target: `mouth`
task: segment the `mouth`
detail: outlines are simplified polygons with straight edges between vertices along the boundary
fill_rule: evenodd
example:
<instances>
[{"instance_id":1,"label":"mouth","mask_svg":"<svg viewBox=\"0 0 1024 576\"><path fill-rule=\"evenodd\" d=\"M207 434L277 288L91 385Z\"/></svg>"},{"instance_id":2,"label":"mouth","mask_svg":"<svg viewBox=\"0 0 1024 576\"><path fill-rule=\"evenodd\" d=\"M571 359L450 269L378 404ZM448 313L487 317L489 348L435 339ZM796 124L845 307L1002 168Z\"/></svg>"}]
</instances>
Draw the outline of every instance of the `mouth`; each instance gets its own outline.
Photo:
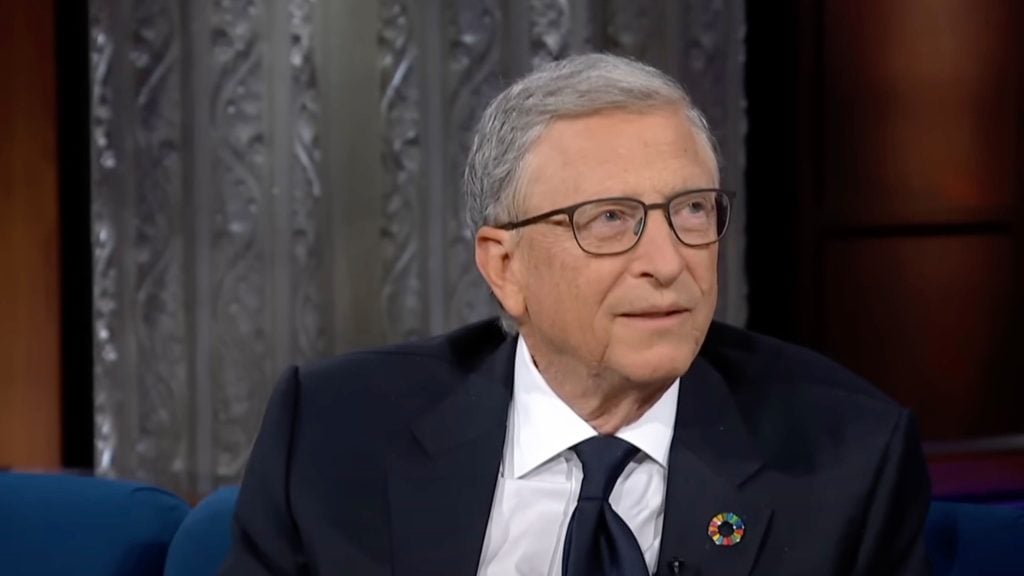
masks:
<instances>
[{"instance_id":1,"label":"mouth","mask_svg":"<svg viewBox=\"0 0 1024 576\"><path fill-rule=\"evenodd\" d=\"M682 308L669 309L649 310L626 313L622 314L622 317L629 319L654 321L679 319L689 310Z\"/></svg>"}]
</instances>

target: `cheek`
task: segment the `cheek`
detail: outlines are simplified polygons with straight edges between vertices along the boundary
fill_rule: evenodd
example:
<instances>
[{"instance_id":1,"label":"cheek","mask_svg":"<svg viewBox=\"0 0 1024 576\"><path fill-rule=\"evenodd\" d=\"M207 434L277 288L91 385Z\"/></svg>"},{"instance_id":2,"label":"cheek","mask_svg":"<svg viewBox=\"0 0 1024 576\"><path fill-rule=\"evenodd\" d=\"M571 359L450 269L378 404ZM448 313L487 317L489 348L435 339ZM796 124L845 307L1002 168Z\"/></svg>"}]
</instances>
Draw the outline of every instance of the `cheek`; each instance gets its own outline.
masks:
<instances>
[{"instance_id":1,"label":"cheek","mask_svg":"<svg viewBox=\"0 0 1024 576\"><path fill-rule=\"evenodd\" d=\"M558 324L577 333L582 330L592 334L600 322L602 305L615 280L614 273L603 269L600 262L591 261L584 254L567 256L562 252L554 250L541 254L536 264L529 270L530 280L527 301L534 321L556 326L551 320L558 318Z\"/></svg>"},{"instance_id":2,"label":"cheek","mask_svg":"<svg viewBox=\"0 0 1024 576\"><path fill-rule=\"evenodd\" d=\"M703 334L708 328L713 318L717 305L718 292L717 251L710 251L692 263L691 274L701 295L700 304L697 315L696 329Z\"/></svg>"},{"instance_id":3,"label":"cheek","mask_svg":"<svg viewBox=\"0 0 1024 576\"><path fill-rule=\"evenodd\" d=\"M690 274L697 285L706 298L714 299L717 291L718 273L718 250L708 250L705 252L695 252L687 255L687 263Z\"/></svg>"}]
</instances>

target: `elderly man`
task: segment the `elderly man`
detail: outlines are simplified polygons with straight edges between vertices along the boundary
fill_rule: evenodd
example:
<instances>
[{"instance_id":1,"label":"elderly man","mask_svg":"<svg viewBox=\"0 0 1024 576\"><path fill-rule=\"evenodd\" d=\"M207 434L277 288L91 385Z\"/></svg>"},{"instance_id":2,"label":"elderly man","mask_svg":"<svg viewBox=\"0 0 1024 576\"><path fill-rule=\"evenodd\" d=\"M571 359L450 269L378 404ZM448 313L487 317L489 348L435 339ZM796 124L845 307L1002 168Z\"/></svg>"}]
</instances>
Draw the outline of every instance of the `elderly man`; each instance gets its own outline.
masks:
<instances>
[{"instance_id":1,"label":"elderly man","mask_svg":"<svg viewBox=\"0 0 1024 576\"><path fill-rule=\"evenodd\" d=\"M474 575L898 575L927 573L921 532L929 501L929 483L911 415L864 382L811 352L715 322L717 243L728 227L732 195L719 189L716 156L707 124L677 83L646 65L610 56L588 55L548 65L507 88L485 111L468 160L465 187L478 267L502 307L503 319L475 324L431 340L360 352L285 373L269 405L242 484L234 526L234 546L224 574Z\"/></svg>"}]
</instances>

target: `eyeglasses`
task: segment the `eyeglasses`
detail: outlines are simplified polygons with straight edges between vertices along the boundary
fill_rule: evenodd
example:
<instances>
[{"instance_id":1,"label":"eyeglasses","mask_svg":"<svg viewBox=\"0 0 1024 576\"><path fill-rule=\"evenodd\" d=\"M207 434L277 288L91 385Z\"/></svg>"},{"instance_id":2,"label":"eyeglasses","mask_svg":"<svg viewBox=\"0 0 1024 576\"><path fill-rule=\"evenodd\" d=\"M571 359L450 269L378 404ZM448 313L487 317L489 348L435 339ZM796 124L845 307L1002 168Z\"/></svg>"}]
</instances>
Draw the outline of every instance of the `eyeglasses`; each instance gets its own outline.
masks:
<instances>
[{"instance_id":1,"label":"eyeglasses","mask_svg":"<svg viewBox=\"0 0 1024 576\"><path fill-rule=\"evenodd\" d=\"M577 243L584 252L594 255L615 255L627 252L637 244L642 234L649 210L662 210L671 229L679 242L691 247L700 247L716 243L725 233L729 222L732 193L718 189L700 189L682 192L661 203L646 203L634 198L618 197L593 200L550 211L523 220L494 226L503 230L514 230L542 222L560 224L549 220L554 216L567 215Z\"/></svg>"}]
</instances>

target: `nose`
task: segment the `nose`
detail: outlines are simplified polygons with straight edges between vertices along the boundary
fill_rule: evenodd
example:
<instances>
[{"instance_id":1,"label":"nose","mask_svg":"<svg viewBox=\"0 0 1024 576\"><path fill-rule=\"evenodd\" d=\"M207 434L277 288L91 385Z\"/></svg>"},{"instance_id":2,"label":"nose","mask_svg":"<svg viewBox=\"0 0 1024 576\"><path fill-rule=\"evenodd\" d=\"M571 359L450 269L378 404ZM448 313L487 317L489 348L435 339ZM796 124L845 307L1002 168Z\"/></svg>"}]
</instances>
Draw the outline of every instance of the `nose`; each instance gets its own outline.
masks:
<instances>
[{"instance_id":1,"label":"nose","mask_svg":"<svg viewBox=\"0 0 1024 576\"><path fill-rule=\"evenodd\" d=\"M633 256L632 269L637 276L653 278L660 286L671 286L687 266L682 251L687 249L676 237L667 220L660 213L652 212L647 215L642 234L632 252Z\"/></svg>"}]
</instances>

